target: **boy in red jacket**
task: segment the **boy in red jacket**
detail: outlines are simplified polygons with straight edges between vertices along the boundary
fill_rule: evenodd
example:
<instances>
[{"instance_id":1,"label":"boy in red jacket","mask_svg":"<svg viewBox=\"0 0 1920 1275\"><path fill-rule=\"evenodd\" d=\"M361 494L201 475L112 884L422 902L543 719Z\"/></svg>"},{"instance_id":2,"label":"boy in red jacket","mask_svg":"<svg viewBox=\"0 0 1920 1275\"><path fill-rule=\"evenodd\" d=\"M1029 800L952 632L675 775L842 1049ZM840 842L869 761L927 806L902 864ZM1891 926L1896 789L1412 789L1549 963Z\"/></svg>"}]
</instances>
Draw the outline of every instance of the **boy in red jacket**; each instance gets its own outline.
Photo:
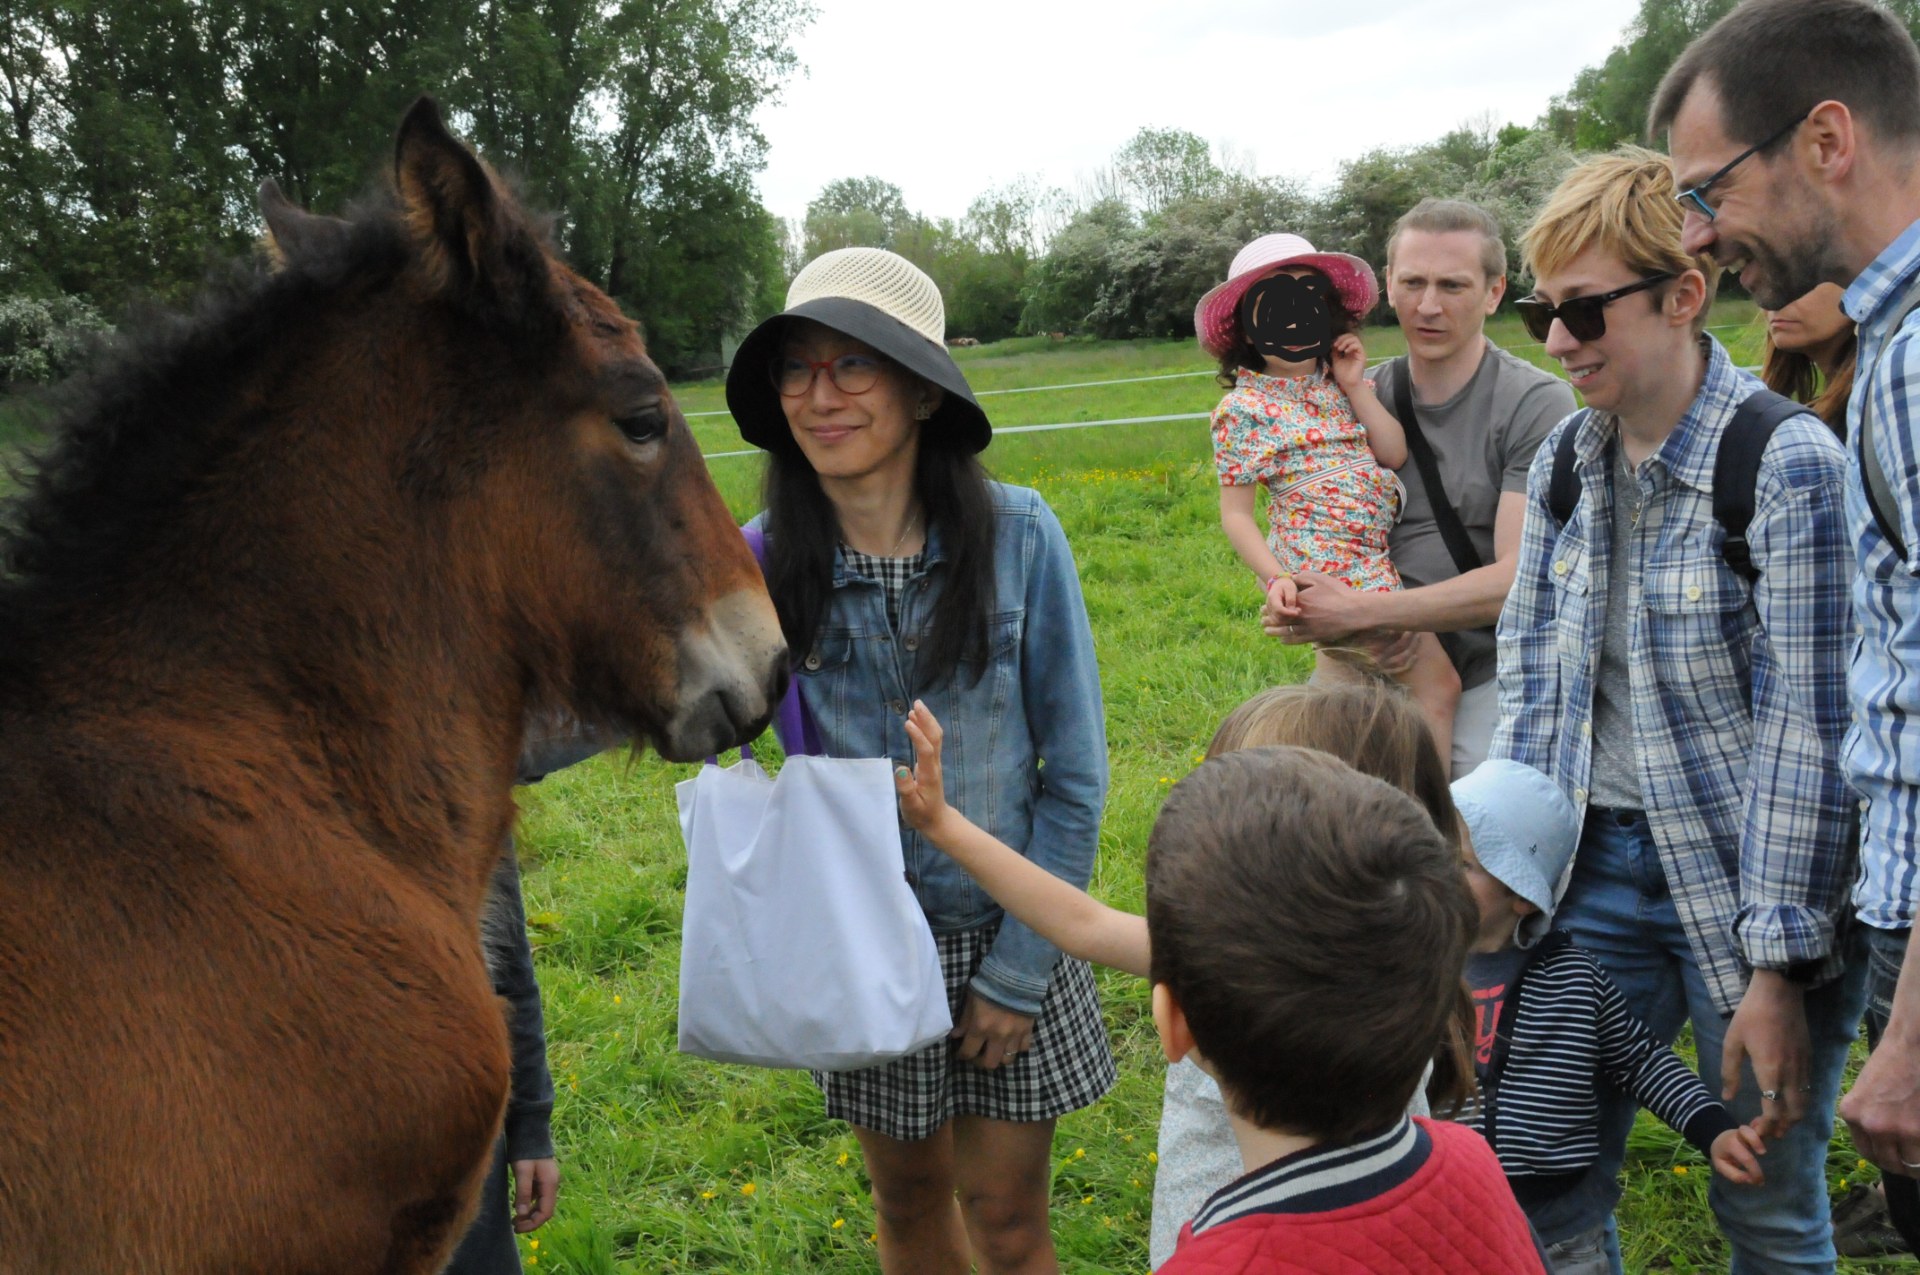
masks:
<instances>
[{"instance_id":1,"label":"boy in red jacket","mask_svg":"<svg viewBox=\"0 0 1920 1275\"><path fill-rule=\"evenodd\" d=\"M1252 748L1212 758L1174 787L1150 835L1146 880L1154 1018L1170 1061L1192 1054L1224 1093L1247 1174L1213 1196L1187 1226L1159 1275L1535 1275L1543 1270L1538 1248L1492 1151L1479 1135L1461 1125L1407 1118L1405 1110L1439 1042L1451 1035L1459 1048L1471 1015L1460 976L1478 918L1454 850L1410 797L1323 754L1300 748Z\"/></svg>"}]
</instances>

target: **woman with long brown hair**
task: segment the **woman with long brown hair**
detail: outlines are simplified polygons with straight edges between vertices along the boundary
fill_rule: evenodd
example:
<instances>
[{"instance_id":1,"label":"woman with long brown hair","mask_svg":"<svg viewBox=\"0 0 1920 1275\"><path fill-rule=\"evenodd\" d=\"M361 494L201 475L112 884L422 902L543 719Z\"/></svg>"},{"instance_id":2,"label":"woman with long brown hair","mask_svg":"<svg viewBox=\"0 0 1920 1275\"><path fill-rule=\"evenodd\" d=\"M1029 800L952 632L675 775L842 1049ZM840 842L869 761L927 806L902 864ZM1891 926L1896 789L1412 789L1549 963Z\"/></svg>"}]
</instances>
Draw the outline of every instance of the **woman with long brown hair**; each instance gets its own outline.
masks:
<instances>
[{"instance_id":1,"label":"woman with long brown hair","mask_svg":"<svg viewBox=\"0 0 1920 1275\"><path fill-rule=\"evenodd\" d=\"M1856 347L1855 324L1839 307L1843 291L1837 284L1823 283L1778 311L1761 311L1767 324L1761 378L1771 390L1806 404L1839 434L1845 434L1847 406L1853 384Z\"/></svg>"}]
</instances>

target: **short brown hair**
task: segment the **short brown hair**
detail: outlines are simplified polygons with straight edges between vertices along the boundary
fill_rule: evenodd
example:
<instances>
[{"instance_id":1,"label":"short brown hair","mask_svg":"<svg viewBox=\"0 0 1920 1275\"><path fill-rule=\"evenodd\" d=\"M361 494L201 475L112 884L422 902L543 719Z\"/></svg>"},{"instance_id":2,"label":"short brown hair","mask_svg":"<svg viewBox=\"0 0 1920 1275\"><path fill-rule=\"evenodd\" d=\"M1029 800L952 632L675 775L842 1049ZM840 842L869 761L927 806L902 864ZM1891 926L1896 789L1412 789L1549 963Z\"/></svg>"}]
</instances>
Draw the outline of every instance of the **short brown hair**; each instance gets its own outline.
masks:
<instances>
[{"instance_id":1,"label":"short brown hair","mask_svg":"<svg viewBox=\"0 0 1920 1275\"><path fill-rule=\"evenodd\" d=\"M1654 95L1648 129L1655 138L1666 133L1692 90L1703 80L1710 82L1720 97L1722 132L1741 146L1753 145L1825 100L1840 101L1879 138L1911 148L1920 142L1920 52L1905 25L1887 8L1867 0L1745 0L1691 43L1667 72Z\"/></svg>"},{"instance_id":2,"label":"short brown hair","mask_svg":"<svg viewBox=\"0 0 1920 1275\"><path fill-rule=\"evenodd\" d=\"M1395 223L1386 247L1387 273L1391 277L1395 247L1403 231L1414 230L1432 233L1474 232L1482 236L1481 265L1488 282L1507 275L1507 254L1500 224L1493 214L1478 205L1466 201L1429 197L1421 200Z\"/></svg>"},{"instance_id":3,"label":"short brown hair","mask_svg":"<svg viewBox=\"0 0 1920 1275\"><path fill-rule=\"evenodd\" d=\"M1401 1118L1463 998L1461 975L1477 916L1457 854L1411 797L1318 751L1291 746L1235 750L1205 762L1172 788L1150 836L1145 880L1153 982L1167 984L1234 1112L1257 1125L1341 1143L1379 1133Z\"/></svg>"},{"instance_id":4,"label":"short brown hair","mask_svg":"<svg viewBox=\"0 0 1920 1275\"><path fill-rule=\"evenodd\" d=\"M1272 745L1290 745L1319 750L1337 758L1362 773L1383 780L1418 800L1438 829L1451 841L1459 841L1459 817L1452 799L1447 765L1440 755L1422 713L1403 687L1382 677L1370 676L1352 682L1287 684L1262 690L1237 707L1221 723L1207 749L1208 758L1242 748Z\"/></svg>"},{"instance_id":5,"label":"short brown hair","mask_svg":"<svg viewBox=\"0 0 1920 1275\"><path fill-rule=\"evenodd\" d=\"M1682 244L1683 208L1677 200L1674 172L1669 157L1642 147L1624 144L1613 151L1581 162L1565 177L1521 238L1520 247L1529 272L1536 278L1564 267L1587 248L1598 246L1620 258L1634 272L1643 276L1665 273L1677 276L1694 269L1704 275L1707 301L1693 320L1696 333L1704 329L1721 269L1709 254L1689 254Z\"/></svg>"}]
</instances>

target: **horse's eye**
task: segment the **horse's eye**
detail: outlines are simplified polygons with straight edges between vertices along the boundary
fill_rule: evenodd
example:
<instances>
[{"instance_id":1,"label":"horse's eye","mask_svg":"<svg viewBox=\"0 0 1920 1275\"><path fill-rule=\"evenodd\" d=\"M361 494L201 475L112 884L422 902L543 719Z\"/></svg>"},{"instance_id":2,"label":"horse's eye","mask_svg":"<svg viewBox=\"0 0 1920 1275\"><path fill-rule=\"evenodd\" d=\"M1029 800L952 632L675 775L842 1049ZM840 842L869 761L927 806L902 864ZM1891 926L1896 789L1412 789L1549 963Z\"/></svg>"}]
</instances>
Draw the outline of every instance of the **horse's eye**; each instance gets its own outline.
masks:
<instances>
[{"instance_id":1,"label":"horse's eye","mask_svg":"<svg viewBox=\"0 0 1920 1275\"><path fill-rule=\"evenodd\" d=\"M656 405L615 419L614 424L631 443L642 444L659 439L667 432L668 418L666 412Z\"/></svg>"}]
</instances>

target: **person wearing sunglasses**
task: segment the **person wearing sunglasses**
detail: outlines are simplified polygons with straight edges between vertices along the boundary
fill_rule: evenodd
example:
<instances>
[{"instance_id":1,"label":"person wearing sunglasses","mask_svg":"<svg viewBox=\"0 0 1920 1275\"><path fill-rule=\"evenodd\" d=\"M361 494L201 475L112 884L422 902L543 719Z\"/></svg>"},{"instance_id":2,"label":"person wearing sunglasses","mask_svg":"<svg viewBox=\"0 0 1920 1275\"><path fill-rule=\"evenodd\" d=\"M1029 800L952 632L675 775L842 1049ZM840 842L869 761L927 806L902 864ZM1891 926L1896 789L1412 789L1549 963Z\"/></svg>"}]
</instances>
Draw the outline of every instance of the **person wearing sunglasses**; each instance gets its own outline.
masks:
<instances>
[{"instance_id":1,"label":"person wearing sunglasses","mask_svg":"<svg viewBox=\"0 0 1920 1275\"><path fill-rule=\"evenodd\" d=\"M1555 921L1616 980L1630 1009L1666 1044L1690 1021L1702 1077L1769 1140L1763 1186L1713 1182L1708 1196L1740 1273L1833 1270L1823 1165L1842 1067L1862 1008L1862 978L1842 976L1854 808L1836 761L1847 721L1845 693L1848 543L1840 506L1844 456L1832 430L1806 411L1785 417L1762 452L1747 536L1755 578L1726 561L1712 489L1721 440L1740 406L1761 387L1704 329L1719 270L1710 257L1686 252L1672 168L1663 155L1625 146L1574 168L1521 239L1536 285L1520 312L1588 404L1553 430L1532 466L1515 581L1497 627L1500 716L1491 755L1519 760L1555 778L1582 813L1583 833ZM1633 1105L1617 1097L1603 1113L1601 1159L1561 1195L1562 1218L1533 1217L1545 1240L1586 1232L1613 1271L1622 1269L1611 1217ZM1554 460L1570 431L1578 502L1555 513Z\"/></svg>"},{"instance_id":2,"label":"person wearing sunglasses","mask_svg":"<svg viewBox=\"0 0 1920 1275\"><path fill-rule=\"evenodd\" d=\"M1093 643L1073 558L1058 520L1036 491L990 482L978 458L992 427L944 344L944 303L934 281L898 254L852 247L815 258L792 281L785 311L761 324L739 345L727 379L727 403L745 440L766 450L765 511L750 524L762 532L767 582L791 652L800 702L826 756L915 761L905 722L918 699L946 726L948 798L956 809L1046 870L1083 889L1091 876L1108 779L1103 707ZM904 871L935 935L955 1024L953 1039L876 1068L816 1074L829 1117L852 1124L872 1184L880 1268L889 1275L1058 1270L1048 1223L1054 1119L1098 1100L1117 1076L1090 970L999 909L952 860L902 825Z\"/></svg>"},{"instance_id":3,"label":"person wearing sunglasses","mask_svg":"<svg viewBox=\"0 0 1920 1275\"><path fill-rule=\"evenodd\" d=\"M1777 309L1825 282L1846 288L1841 307L1857 325L1856 380L1846 409L1849 464L1846 505L1855 558L1852 600L1859 638L1848 677L1855 724L1844 746L1843 767L1861 799L1860 872L1852 897L1869 949L1867 1033L1873 1051L1840 1107L1860 1156L1881 1167L1891 1219L1911 1248L1920 1246L1920 946L1909 942L1920 908L1920 686L1920 280L1920 51L1906 25L1885 6L1862 0L1756 0L1741 6L1691 44L1658 87L1649 126L1666 136L1682 176L1713 171L1779 120L1799 120L1785 139L1735 169L1687 219L1688 241L1740 271L1761 306Z\"/></svg>"}]
</instances>

